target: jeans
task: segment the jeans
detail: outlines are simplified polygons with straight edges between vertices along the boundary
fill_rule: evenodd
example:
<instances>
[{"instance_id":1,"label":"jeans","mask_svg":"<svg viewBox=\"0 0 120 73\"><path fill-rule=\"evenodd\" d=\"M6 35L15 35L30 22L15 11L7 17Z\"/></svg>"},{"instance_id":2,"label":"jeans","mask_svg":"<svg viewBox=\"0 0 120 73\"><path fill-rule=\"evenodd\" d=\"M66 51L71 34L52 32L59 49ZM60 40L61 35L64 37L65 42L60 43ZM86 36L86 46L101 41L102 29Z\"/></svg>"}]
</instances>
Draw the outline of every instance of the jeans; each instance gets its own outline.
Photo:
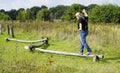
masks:
<instances>
[{"instance_id":1,"label":"jeans","mask_svg":"<svg viewBox=\"0 0 120 73\"><path fill-rule=\"evenodd\" d=\"M80 48L80 52L83 53L84 47L87 49L87 52L92 52L92 51L89 47L86 41L86 37L88 34L88 30L81 30L80 32L79 30L80 38L80 46L81 44Z\"/></svg>"}]
</instances>

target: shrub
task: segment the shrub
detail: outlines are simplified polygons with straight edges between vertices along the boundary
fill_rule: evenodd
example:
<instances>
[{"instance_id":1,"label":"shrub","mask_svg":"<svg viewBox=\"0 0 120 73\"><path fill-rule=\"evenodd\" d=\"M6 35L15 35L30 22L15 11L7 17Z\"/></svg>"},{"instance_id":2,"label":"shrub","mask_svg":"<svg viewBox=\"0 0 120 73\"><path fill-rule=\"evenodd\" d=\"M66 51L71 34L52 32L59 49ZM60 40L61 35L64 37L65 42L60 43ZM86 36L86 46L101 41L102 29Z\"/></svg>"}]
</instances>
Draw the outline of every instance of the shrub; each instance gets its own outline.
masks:
<instances>
[{"instance_id":1,"label":"shrub","mask_svg":"<svg viewBox=\"0 0 120 73\"><path fill-rule=\"evenodd\" d=\"M7 15L3 13L0 13L0 20L10 20L11 18Z\"/></svg>"},{"instance_id":2,"label":"shrub","mask_svg":"<svg viewBox=\"0 0 120 73\"><path fill-rule=\"evenodd\" d=\"M93 23L102 23L100 22L105 23L120 23L120 18L119 20L120 16L120 7L119 7L115 5L109 4L107 5L97 6L94 8L92 10L89 15L90 15L90 21Z\"/></svg>"}]
</instances>

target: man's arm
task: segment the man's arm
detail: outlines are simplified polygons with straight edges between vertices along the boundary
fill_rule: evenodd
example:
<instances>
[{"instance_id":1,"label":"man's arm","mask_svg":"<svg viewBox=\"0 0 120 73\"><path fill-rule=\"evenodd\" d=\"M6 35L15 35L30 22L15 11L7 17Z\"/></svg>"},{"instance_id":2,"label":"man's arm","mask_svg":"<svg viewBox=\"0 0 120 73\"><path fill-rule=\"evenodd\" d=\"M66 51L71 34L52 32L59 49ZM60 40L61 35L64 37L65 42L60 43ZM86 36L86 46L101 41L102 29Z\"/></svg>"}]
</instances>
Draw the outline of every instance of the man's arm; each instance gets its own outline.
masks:
<instances>
[{"instance_id":1,"label":"man's arm","mask_svg":"<svg viewBox=\"0 0 120 73\"><path fill-rule=\"evenodd\" d=\"M80 32L82 29L82 25L83 24L79 23L79 28Z\"/></svg>"},{"instance_id":2,"label":"man's arm","mask_svg":"<svg viewBox=\"0 0 120 73\"><path fill-rule=\"evenodd\" d=\"M87 14L85 9L82 10L82 11L87 18L88 16L88 14Z\"/></svg>"}]
</instances>

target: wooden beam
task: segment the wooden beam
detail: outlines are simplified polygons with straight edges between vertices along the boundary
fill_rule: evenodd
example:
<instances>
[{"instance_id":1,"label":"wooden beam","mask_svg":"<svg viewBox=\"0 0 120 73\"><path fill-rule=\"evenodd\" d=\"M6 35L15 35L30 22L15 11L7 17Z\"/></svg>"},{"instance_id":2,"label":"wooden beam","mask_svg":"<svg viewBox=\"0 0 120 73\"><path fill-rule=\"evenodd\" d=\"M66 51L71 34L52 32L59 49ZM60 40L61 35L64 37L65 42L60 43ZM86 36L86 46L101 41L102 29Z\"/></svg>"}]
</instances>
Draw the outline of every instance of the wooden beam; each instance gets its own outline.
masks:
<instances>
[{"instance_id":1,"label":"wooden beam","mask_svg":"<svg viewBox=\"0 0 120 73\"><path fill-rule=\"evenodd\" d=\"M48 44L48 38L46 38L39 40L22 40L11 38L7 38L4 40L8 41L12 41L24 43L31 43L42 42L46 42L46 40Z\"/></svg>"},{"instance_id":2,"label":"wooden beam","mask_svg":"<svg viewBox=\"0 0 120 73\"><path fill-rule=\"evenodd\" d=\"M104 56L102 55L98 55L94 54L88 55L85 54L81 55L77 53L64 52L57 51L47 50L39 48L33 48L37 51L47 53L56 54L63 55L72 56L85 57L93 58L93 60L94 62L99 61L100 58L104 58ZM25 46L24 48L26 49L30 49L29 46Z\"/></svg>"}]
</instances>

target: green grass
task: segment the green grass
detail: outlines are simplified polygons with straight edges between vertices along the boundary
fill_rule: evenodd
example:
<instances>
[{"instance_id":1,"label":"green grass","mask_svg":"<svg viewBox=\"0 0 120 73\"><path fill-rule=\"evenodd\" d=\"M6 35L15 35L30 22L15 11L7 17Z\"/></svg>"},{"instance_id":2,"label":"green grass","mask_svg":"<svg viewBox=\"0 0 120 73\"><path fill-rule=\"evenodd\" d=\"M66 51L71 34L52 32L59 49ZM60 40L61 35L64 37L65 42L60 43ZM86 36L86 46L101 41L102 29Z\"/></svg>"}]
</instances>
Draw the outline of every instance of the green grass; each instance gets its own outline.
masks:
<instances>
[{"instance_id":1,"label":"green grass","mask_svg":"<svg viewBox=\"0 0 120 73\"><path fill-rule=\"evenodd\" d=\"M94 62L93 63L92 58L83 58L79 57L69 56L60 55L52 54L37 52L31 52L23 48L27 45L31 43L20 43L11 41L7 42L5 40L6 37L11 37L5 33L5 25L3 25L4 29L3 30L3 34L0 35L0 73L118 73L120 72L119 68L120 70L120 41L119 43L120 37L120 25L112 25L108 24L104 25L97 25L89 24L89 30L90 30L89 34L87 38L87 41L95 54L104 54L105 58L100 60L99 62ZM76 24L74 23L56 22L52 23L48 22L40 22L34 21L29 23L25 22L23 23L17 22L11 23L13 22L0 22L2 24L10 24L14 26L15 32L15 38L20 39L31 40L40 39L43 37L48 37L49 39L49 46L46 48L44 49L52 50L68 52L72 52L77 53L79 50L80 43L79 40L79 36L77 31ZM84 54L86 52L86 48L85 50Z\"/></svg>"}]
</instances>

